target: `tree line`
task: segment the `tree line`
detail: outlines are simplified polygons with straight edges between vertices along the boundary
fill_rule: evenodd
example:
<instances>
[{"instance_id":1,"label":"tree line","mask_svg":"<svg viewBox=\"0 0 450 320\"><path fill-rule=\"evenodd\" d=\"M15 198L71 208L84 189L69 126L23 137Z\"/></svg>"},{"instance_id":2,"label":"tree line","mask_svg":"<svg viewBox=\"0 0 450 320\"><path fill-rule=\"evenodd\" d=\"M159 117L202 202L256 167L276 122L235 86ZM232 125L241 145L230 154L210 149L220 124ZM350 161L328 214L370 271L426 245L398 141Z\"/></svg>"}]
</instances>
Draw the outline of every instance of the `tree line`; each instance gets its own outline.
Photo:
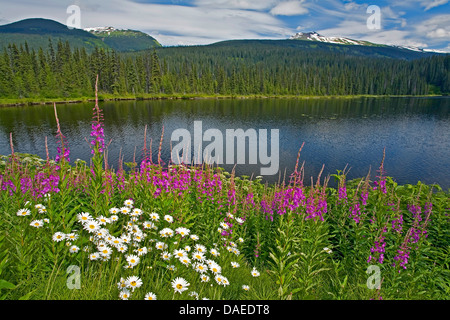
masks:
<instances>
[{"instance_id":1,"label":"tree line","mask_svg":"<svg viewBox=\"0 0 450 320\"><path fill-rule=\"evenodd\" d=\"M48 45L38 50L31 49L25 44L18 46L12 43L0 53L0 98L25 98L92 97L94 93L95 77L99 74L99 92L118 96L152 94L183 95L187 94L210 95L359 95L363 94L378 95L421 95L450 92L450 55L440 55L408 61L398 59L348 55L343 52L329 52L318 50L301 50L294 48L269 45L209 46L176 47L162 48L129 54L119 53L109 49L97 48L89 53L83 48L71 48L69 41L54 43L49 39Z\"/></svg>"}]
</instances>

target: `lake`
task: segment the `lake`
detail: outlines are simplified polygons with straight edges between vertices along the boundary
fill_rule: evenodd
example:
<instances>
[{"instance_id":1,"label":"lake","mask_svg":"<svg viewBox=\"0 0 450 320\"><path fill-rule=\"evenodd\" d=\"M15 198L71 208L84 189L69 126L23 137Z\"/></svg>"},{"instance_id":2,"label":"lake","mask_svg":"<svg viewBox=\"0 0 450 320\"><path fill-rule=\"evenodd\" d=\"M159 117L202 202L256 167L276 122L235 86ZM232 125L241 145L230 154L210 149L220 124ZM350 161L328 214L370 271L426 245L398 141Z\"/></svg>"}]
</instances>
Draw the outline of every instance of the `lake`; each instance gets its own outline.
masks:
<instances>
[{"instance_id":1,"label":"lake","mask_svg":"<svg viewBox=\"0 0 450 320\"><path fill-rule=\"evenodd\" d=\"M100 106L104 112L106 142L109 143L108 156L110 165L117 168L119 154L122 154L124 162L139 161L142 153L145 125L148 125L147 134L148 145L152 139L153 161L157 161L158 148L163 126L164 136L162 147L162 158L167 164L171 155L171 134L178 129L185 129L194 134L194 121L201 121L203 130L216 129L225 134L227 129L279 130L279 174L263 177L270 182L274 182L293 171L300 146L305 143L299 162L305 161L305 178L309 181L311 176L316 177L325 164L324 175L336 173L347 165L350 169L348 179L366 176L370 167L373 179L381 162L384 146L386 150L385 169L387 175L391 176L400 184L409 183L416 184L419 180L425 183L437 183L445 189L450 188L450 97L412 98L300 99L214 99L125 101L101 102ZM56 123L52 104L31 106L0 108L0 154L10 154L9 135L12 131L15 151L34 154L46 158L45 139L47 136L51 158L57 154ZM93 103L57 104L57 109L62 131L66 137L71 151L71 162L77 159L89 161L91 155L89 145L85 139L90 139L92 111ZM237 175L260 175L261 164L238 164L235 169ZM234 165L220 165L229 171Z\"/></svg>"}]
</instances>

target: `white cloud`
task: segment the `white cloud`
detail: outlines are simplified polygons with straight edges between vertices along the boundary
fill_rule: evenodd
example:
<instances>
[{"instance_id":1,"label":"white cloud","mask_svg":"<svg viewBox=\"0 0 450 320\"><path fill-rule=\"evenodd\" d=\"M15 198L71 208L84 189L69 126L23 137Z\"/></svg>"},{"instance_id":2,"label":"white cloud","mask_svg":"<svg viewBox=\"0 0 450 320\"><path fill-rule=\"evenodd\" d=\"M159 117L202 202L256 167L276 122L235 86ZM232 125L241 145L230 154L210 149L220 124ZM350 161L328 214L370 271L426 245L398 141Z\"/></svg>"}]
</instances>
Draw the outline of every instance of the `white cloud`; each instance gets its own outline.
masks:
<instances>
[{"instance_id":1,"label":"white cloud","mask_svg":"<svg viewBox=\"0 0 450 320\"><path fill-rule=\"evenodd\" d=\"M304 0L300 0L296 1L288 1L282 2L280 3L270 10L271 15L279 15L288 16L301 15L305 14L309 12L307 8L303 5Z\"/></svg>"},{"instance_id":2,"label":"white cloud","mask_svg":"<svg viewBox=\"0 0 450 320\"><path fill-rule=\"evenodd\" d=\"M294 33L294 30L286 27L283 22L267 12L230 8L217 8L210 6L201 7L177 5L166 5L146 3L139 3L128 0L112 0L106 1L93 0L80 3L81 11L81 27L113 26L117 28L133 29L148 32L164 45L177 45L181 40L185 44L205 44L222 40L260 38L285 38ZM67 6L71 4L70 0L57 2L58 4L50 0L43 0L38 2L26 0L18 0L2 5L0 14L8 12L8 16L15 21L26 18L37 17L49 18L65 24L68 16L66 12ZM16 2L27 3L26 11ZM245 1L241 1L235 5L245 6ZM153 34L154 30L158 31L158 35Z\"/></svg>"},{"instance_id":3,"label":"white cloud","mask_svg":"<svg viewBox=\"0 0 450 320\"><path fill-rule=\"evenodd\" d=\"M424 7L425 7L425 11L429 10L436 7L446 4L450 1L448 0L433 0L431 1L424 1L420 4Z\"/></svg>"},{"instance_id":4,"label":"white cloud","mask_svg":"<svg viewBox=\"0 0 450 320\"><path fill-rule=\"evenodd\" d=\"M278 0L256 0L258 1L252 0L196 0L192 3L198 7L221 8L233 9L254 10L264 10L272 8L273 6L277 4Z\"/></svg>"}]
</instances>

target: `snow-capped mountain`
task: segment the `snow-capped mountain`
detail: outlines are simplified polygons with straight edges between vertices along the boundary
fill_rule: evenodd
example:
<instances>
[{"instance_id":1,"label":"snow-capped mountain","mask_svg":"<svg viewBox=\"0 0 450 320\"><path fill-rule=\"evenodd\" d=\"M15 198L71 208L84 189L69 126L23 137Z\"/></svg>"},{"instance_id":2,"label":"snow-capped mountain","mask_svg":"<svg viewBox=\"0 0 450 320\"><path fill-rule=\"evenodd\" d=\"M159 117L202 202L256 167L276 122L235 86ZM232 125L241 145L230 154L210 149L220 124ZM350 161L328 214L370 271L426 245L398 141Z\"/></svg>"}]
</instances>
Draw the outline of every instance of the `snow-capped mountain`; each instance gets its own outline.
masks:
<instances>
[{"instance_id":1,"label":"snow-capped mountain","mask_svg":"<svg viewBox=\"0 0 450 320\"><path fill-rule=\"evenodd\" d=\"M102 33L106 32L108 33L118 30L113 27L93 27L89 28L84 28L83 30L88 32L95 33Z\"/></svg>"},{"instance_id":2,"label":"snow-capped mountain","mask_svg":"<svg viewBox=\"0 0 450 320\"><path fill-rule=\"evenodd\" d=\"M316 32L309 32L305 33L299 32L289 38L291 40L307 40L323 42L328 43L338 44L357 45L373 46L376 45L372 43L367 41L355 40L343 37L329 37L323 36L319 34Z\"/></svg>"},{"instance_id":3,"label":"snow-capped mountain","mask_svg":"<svg viewBox=\"0 0 450 320\"><path fill-rule=\"evenodd\" d=\"M291 40L304 40L317 41L326 43L339 44L351 45L374 46L389 46L401 49L411 50L412 51L426 53L424 52L437 53L448 53L440 50L422 48L411 46L390 45L382 44L376 44L368 41L358 40L351 39L343 37L329 37L323 36L315 32L307 32L305 33L299 32L289 38Z\"/></svg>"}]
</instances>

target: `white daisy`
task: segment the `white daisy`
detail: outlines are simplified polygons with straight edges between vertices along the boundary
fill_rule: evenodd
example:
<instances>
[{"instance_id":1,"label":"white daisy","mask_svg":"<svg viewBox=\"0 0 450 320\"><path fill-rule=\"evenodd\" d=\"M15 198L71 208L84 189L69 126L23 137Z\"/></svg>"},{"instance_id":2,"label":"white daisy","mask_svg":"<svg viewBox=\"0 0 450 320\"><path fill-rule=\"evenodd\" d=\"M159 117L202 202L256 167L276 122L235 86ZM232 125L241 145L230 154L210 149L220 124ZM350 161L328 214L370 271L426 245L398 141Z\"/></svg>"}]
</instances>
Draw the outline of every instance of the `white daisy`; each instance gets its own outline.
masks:
<instances>
[{"instance_id":1,"label":"white daisy","mask_svg":"<svg viewBox=\"0 0 450 320\"><path fill-rule=\"evenodd\" d=\"M118 208L114 207L112 208L110 208L109 211L110 214L115 215L119 213L120 211Z\"/></svg>"},{"instance_id":2,"label":"white daisy","mask_svg":"<svg viewBox=\"0 0 450 320\"><path fill-rule=\"evenodd\" d=\"M254 267L251 272L252 276L255 277L259 277L260 275L259 271Z\"/></svg>"},{"instance_id":3,"label":"white daisy","mask_svg":"<svg viewBox=\"0 0 450 320\"><path fill-rule=\"evenodd\" d=\"M80 249L78 246L74 245L70 247L69 251L72 253L77 253Z\"/></svg>"},{"instance_id":4,"label":"white daisy","mask_svg":"<svg viewBox=\"0 0 450 320\"><path fill-rule=\"evenodd\" d=\"M186 280L180 277L178 277L172 281L172 286L175 292L177 292L181 294L182 292L187 290L189 285L190 285Z\"/></svg>"},{"instance_id":5,"label":"white daisy","mask_svg":"<svg viewBox=\"0 0 450 320\"><path fill-rule=\"evenodd\" d=\"M174 222L173 221L173 217L169 215L165 215L164 218L164 220L170 223Z\"/></svg>"},{"instance_id":6,"label":"white daisy","mask_svg":"<svg viewBox=\"0 0 450 320\"><path fill-rule=\"evenodd\" d=\"M146 294L144 298L146 300L157 300L157 298L156 294L155 294L151 292L150 292Z\"/></svg>"},{"instance_id":7,"label":"white daisy","mask_svg":"<svg viewBox=\"0 0 450 320\"><path fill-rule=\"evenodd\" d=\"M150 214L150 218L154 221L158 221L159 219L159 214L153 212L153 213Z\"/></svg>"},{"instance_id":8,"label":"white daisy","mask_svg":"<svg viewBox=\"0 0 450 320\"><path fill-rule=\"evenodd\" d=\"M183 237L188 236L190 232L190 230L184 227L180 227L176 229L175 230L176 233L181 235Z\"/></svg>"},{"instance_id":9,"label":"white daisy","mask_svg":"<svg viewBox=\"0 0 450 320\"><path fill-rule=\"evenodd\" d=\"M65 234L61 232L57 232L53 235L52 240L58 242L59 242L64 240L65 238Z\"/></svg>"},{"instance_id":10,"label":"white daisy","mask_svg":"<svg viewBox=\"0 0 450 320\"><path fill-rule=\"evenodd\" d=\"M126 200L124 201L124 205L128 207L132 207L134 205L134 201L131 199Z\"/></svg>"},{"instance_id":11,"label":"white daisy","mask_svg":"<svg viewBox=\"0 0 450 320\"><path fill-rule=\"evenodd\" d=\"M85 229L90 233L96 232L98 231L100 226L99 225L97 221L93 220L88 220L84 225L84 229Z\"/></svg>"},{"instance_id":12,"label":"white daisy","mask_svg":"<svg viewBox=\"0 0 450 320\"><path fill-rule=\"evenodd\" d=\"M119 297L123 300L128 300L131 296L130 291L126 289L122 289L119 294Z\"/></svg>"},{"instance_id":13,"label":"white daisy","mask_svg":"<svg viewBox=\"0 0 450 320\"><path fill-rule=\"evenodd\" d=\"M233 268L237 268L240 267L239 263L235 262L231 262L231 264Z\"/></svg>"},{"instance_id":14,"label":"white daisy","mask_svg":"<svg viewBox=\"0 0 450 320\"><path fill-rule=\"evenodd\" d=\"M201 274L201 282L209 282L210 278L209 276L203 274L202 276Z\"/></svg>"},{"instance_id":15,"label":"white daisy","mask_svg":"<svg viewBox=\"0 0 450 320\"><path fill-rule=\"evenodd\" d=\"M91 215L88 213L83 212L83 213L78 214L77 217L78 221L83 222L87 222L87 221L92 219Z\"/></svg>"},{"instance_id":16,"label":"white daisy","mask_svg":"<svg viewBox=\"0 0 450 320\"><path fill-rule=\"evenodd\" d=\"M243 290L248 291L250 290L250 287L247 285L243 285L242 288Z\"/></svg>"},{"instance_id":17,"label":"white daisy","mask_svg":"<svg viewBox=\"0 0 450 320\"><path fill-rule=\"evenodd\" d=\"M121 207L120 209L120 213L124 214L125 215L129 214L131 210L129 209L131 208L124 206L126 207Z\"/></svg>"},{"instance_id":18,"label":"white daisy","mask_svg":"<svg viewBox=\"0 0 450 320\"><path fill-rule=\"evenodd\" d=\"M93 253L89 255L89 259L92 260L97 260L100 256L101 255L97 252L95 253Z\"/></svg>"},{"instance_id":19,"label":"white daisy","mask_svg":"<svg viewBox=\"0 0 450 320\"><path fill-rule=\"evenodd\" d=\"M139 263L140 259L138 256L134 255L128 255L126 258L126 260L130 266L135 266Z\"/></svg>"},{"instance_id":20,"label":"white daisy","mask_svg":"<svg viewBox=\"0 0 450 320\"><path fill-rule=\"evenodd\" d=\"M39 228L43 226L44 224L45 223L41 220L33 220L32 222L31 220L30 226L32 226L36 228Z\"/></svg>"},{"instance_id":21,"label":"white daisy","mask_svg":"<svg viewBox=\"0 0 450 320\"><path fill-rule=\"evenodd\" d=\"M190 238L194 241L200 240L199 239L199 237L198 236L193 234L193 235L190 236Z\"/></svg>"},{"instance_id":22,"label":"white daisy","mask_svg":"<svg viewBox=\"0 0 450 320\"><path fill-rule=\"evenodd\" d=\"M133 291L141 286L143 282L142 281L139 277L135 276L129 276L126 281L128 289L129 288L133 290L131 291Z\"/></svg>"},{"instance_id":23,"label":"white daisy","mask_svg":"<svg viewBox=\"0 0 450 320\"><path fill-rule=\"evenodd\" d=\"M30 210L26 209L20 209L19 211L18 209L17 216L27 216L31 214Z\"/></svg>"}]
</instances>

